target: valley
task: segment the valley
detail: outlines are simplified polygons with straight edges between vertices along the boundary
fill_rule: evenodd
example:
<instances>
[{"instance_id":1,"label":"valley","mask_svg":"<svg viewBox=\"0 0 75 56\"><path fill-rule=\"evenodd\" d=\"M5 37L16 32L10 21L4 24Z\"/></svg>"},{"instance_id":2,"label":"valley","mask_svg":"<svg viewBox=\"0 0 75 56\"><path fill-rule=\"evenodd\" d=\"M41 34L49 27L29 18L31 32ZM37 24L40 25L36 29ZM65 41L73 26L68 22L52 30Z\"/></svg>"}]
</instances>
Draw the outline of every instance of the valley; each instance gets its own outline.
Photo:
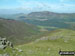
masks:
<instances>
[{"instance_id":1,"label":"valley","mask_svg":"<svg viewBox=\"0 0 75 56\"><path fill-rule=\"evenodd\" d=\"M20 55L21 56L53 56L57 55L55 56L60 56L58 52L59 52L60 49L64 51L74 51L75 49L75 44L74 46L75 40L75 13L69 13L71 14L65 13L65 14L63 13L59 14L61 13L57 13L46 11L42 11L44 12L34 12L27 14L28 15L22 13L20 14L16 14L9 16L8 15L4 17L1 14L0 17L1 17L0 20L0 37L4 37L11 41L12 43L13 41L15 52L14 54L13 51L11 48L7 48L4 50L10 54L10 56L14 56L12 55L16 56ZM2 53L6 53L2 50L0 50L0 54Z\"/></svg>"}]
</instances>

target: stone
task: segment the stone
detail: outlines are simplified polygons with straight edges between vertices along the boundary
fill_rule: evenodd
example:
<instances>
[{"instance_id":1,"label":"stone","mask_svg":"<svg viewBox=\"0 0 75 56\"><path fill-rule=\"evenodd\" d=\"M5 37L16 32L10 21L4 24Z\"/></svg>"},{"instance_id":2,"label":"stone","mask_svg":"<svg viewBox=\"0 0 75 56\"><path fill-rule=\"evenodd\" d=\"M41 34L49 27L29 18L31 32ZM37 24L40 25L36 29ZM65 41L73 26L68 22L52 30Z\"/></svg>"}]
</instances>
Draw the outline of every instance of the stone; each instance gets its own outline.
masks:
<instances>
[{"instance_id":1,"label":"stone","mask_svg":"<svg viewBox=\"0 0 75 56\"><path fill-rule=\"evenodd\" d=\"M24 51L20 49L17 51L22 52Z\"/></svg>"},{"instance_id":2,"label":"stone","mask_svg":"<svg viewBox=\"0 0 75 56\"><path fill-rule=\"evenodd\" d=\"M11 42L10 41L9 45L12 49L13 47L13 43Z\"/></svg>"},{"instance_id":3,"label":"stone","mask_svg":"<svg viewBox=\"0 0 75 56\"><path fill-rule=\"evenodd\" d=\"M1 53L0 56L3 56Z\"/></svg>"},{"instance_id":4,"label":"stone","mask_svg":"<svg viewBox=\"0 0 75 56\"><path fill-rule=\"evenodd\" d=\"M11 41L7 41L6 43L9 47L10 42Z\"/></svg>"},{"instance_id":5,"label":"stone","mask_svg":"<svg viewBox=\"0 0 75 56\"><path fill-rule=\"evenodd\" d=\"M2 38L2 41L6 42L8 40L6 38Z\"/></svg>"},{"instance_id":6,"label":"stone","mask_svg":"<svg viewBox=\"0 0 75 56\"><path fill-rule=\"evenodd\" d=\"M0 49L5 49L7 47L4 45L0 45Z\"/></svg>"},{"instance_id":7,"label":"stone","mask_svg":"<svg viewBox=\"0 0 75 56\"><path fill-rule=\"evenodd\" d=\"M2 38L0 36L0 41L2 41Z\"/></svg>"},{"instance_id":8,"label":"stone","mask_svg":"<svg viewBox=\"0 0 75 56\"><path fill-rule=\"evenodd\" d=\"M12 48L13 48L13 46L12 42L6 40L8 39L4 38L1 38L0 36L0 49L4 49L9 46Z\"/></svg>"},{"instance_id":9,"label":"stone","mask_svg":"<svg viewBox=\"0 0 75 56\"><path fill-rule=\"evenodd\" d=\"M4 56L11 56L7 53L6 53L4 54L2 55Z\"/></svg>"}]
</instances>

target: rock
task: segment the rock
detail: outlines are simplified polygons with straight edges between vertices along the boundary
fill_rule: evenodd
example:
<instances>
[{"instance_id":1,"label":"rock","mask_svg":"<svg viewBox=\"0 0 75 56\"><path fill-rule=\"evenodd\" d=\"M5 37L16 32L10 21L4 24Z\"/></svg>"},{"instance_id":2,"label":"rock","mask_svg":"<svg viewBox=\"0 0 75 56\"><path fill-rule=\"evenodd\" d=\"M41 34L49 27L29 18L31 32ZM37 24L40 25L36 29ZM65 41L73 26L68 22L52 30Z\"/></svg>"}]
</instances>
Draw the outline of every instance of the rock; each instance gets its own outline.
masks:
<instances>
[{"instance_id":1,"label":"rock","mask_svg":"<svg viewBox=\"0 0 75 56\"><path fill-rule=\"evenodd\" d=\"M3 56L1 53L0 56Z\"/></svg>"},{"instance_id":2,"label":"rock","mask_svg":"<svg viewBox=\"0 0 75 56\"><path fill-rule=\"evenodd\" d=\"M10 42L11 41L7 41L6 43L9 47Z\"/></svg>"},{"instance_id":3,"label":"rock","mask_svg":"<svg viewBox=\"0 0 75 56\"><path fill-rule=\"evenodd\" d=\"M11 56L7 53L3 54L0 54L0 56Z\"/></svg>"},{"instance_id":4,"label":"rock","mask_svg":"<svg viewBox=\"0 0 75 56\"><path fill-rule=\"evenodd\" d=\"M2 45L2 41L0 41L0 45Z\"/></svg>"},{"instance_id":5,"label":"rock","mask_svg":"<svg viewBox=\"0 0 75 56\"><path fill-rule=\"evenodd\" d=\"M5 45L0 45L0 49L4 49L8 46Z\"/></svg>"},{"instance_id":6,"label":"rock","mask_svg":"<svg viewBox=\"0 0 75 56\"><path fill-rule=\"evenodd\" d=\"M4 56L11 56L7 53L6 53L4 54L2 55Z\"/></svg>"},{"instance_id":7,"label":"rock","mask_svg":"<svg viewBox=\"0 0 75 56\"><path fill-rule=\"evenodd\" d=\"M7 41L7 39L6 38L2 38L2 41Z\"/></svg>"},{"instance_id":8,"label":"rock","mask_svg":"<svg viewBox=\"0 0 75 56\"><path fill-rule=\"evenodd\" d=\"M10 41L9 45L12 49L13 47L13 43L11 42Z\"/></svg>"},{"instance_id":9,"label":"rock","mask_svg":"<svg viewBox=\"0 0 75 56\"><path fill-rule=\"evenodd\" d=\"M6 38L1 38L0 36L0 49L4 49L8 46L11 46L9 47L13 48L13 44L9 41L8 42Z\"/></svg>"},{"instance_id":10,"label":"rock","mask_svg":"<svg viewBox=\"0 0 75 56\"><path fill-rule=\"evenodd\" d=\"M24 51L20 49L17 51L22 52Z\"/></svg>"},{"instance_id":11,"label":"rock","mask_svg":"<svg viewBox=\"0 0 75 56\"><path fill-rule=\"evenodd\" d=\"M2 41L2 38L0 36L0 41Z\"/></svg>"}]
</instances>

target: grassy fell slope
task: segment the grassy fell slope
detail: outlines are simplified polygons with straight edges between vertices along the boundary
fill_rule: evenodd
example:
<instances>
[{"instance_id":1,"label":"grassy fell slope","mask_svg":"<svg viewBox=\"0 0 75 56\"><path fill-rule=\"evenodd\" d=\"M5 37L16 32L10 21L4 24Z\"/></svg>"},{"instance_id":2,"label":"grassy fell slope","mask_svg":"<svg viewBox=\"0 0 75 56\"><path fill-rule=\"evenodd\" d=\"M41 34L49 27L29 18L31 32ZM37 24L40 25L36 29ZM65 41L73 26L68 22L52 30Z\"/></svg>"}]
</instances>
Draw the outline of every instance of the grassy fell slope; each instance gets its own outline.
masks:
<instances>
[{"instance_id":1,"label":"grassy fell slope","mask_svg":"<svg viewBox=\"0 0 75 56\"><path fill-rule=\"evenodd\" d=\"M48 34L47 35L42 37L43 38L38 39L38 42L37 40L33 42L23 45L20 45L15 48L18 48L23 50L23 53L20 55L25 56L25 55L28 56L60 56L58 52L59 52L60 49L66 51L74 51L75 49L75 31L71 30L62 29L54 31L53 31Z\"/></svg>"},{"instance_id":2,"label":"grassy fell slope","mask_svg":"<svg viewBox=\"0 0 75 56\"><path fill-rule=\"evenodd\" d=\"M29 24L24 23L26 22L12 20L7 20L0 18L0 37L5 37L9 40L10 40L15 43L18 44L29 42L30 40L31 39L32 39L34 35L38 35L40 32L37 27ZM31 41L32 41L33 40L31 40Z\"/></svg>"}]
</instances>

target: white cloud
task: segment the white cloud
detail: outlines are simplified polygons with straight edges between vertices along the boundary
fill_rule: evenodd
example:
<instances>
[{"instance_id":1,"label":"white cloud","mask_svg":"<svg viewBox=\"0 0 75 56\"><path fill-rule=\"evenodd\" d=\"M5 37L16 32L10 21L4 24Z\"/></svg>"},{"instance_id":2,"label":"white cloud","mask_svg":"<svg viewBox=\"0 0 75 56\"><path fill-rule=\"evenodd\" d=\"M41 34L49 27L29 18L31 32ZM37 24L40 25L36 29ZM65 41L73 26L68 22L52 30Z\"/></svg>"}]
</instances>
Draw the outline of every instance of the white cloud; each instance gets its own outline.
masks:
<instances>
[{"instance_id":1,"label":"white cloud","mask_svg":"<svg viewBox=\"0 0 75 56\"><path fill-rule=\"evenodd\" d=\"M28 1L30 2L23 0L17 0L21 5L19 9L22 10L37 11L47 10L50 11L67 11L72 9L70 8L75 9L72 7L75 7L75 5L73 4L64 3L64 1L69 1L67 0L60 0L61 3L59 4L51 4L43 2L33 1Z\"/></svg>"},{"instance_id":2,"label":"white cloud","mask_svg":"<svg viewBox=\"0 0 75 56\"><path fill-rule=\"evenodd\" d=\"M49 5L45 3L43 3L36 1L28 1L30 2L22 0L18 0L18 1L21 5L21 7L19 8L30 10L35 10L36 8L39 9L44 8L47 9L45 8L49 6Z\"/></svg>"},{"instance_id":3,"label":"white cloud","mask_svg":"<svg viewBox=\"0 0 75 56\"><path fill-rule=\"evenodd\" d=\"M65 1L64 0L60 0L61 3Z\"/></svg>"},{"instance_id":4,"label":"white cloud","mask_svg":"<svg viewBox=\"0 0 75 56\"><path fill-rule=\"evenodd\" d=\"M75 4L62 4L67 7L67 6L70 7L75 7Z\"/></svg>"}]
</instances>

